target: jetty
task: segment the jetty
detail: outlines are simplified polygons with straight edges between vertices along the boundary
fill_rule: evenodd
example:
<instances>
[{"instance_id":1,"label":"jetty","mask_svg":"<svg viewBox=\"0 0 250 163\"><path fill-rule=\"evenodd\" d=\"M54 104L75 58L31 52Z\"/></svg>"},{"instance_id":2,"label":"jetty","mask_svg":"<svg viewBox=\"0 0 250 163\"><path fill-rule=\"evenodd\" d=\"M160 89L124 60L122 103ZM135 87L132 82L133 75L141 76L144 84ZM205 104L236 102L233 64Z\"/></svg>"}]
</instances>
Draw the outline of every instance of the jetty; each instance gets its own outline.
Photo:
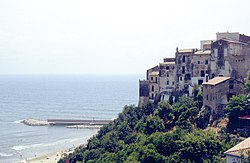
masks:
<instances>
[{"instance_id":1,"label":"jetty","mask_svg":"<svg viewBox=\"0 0 250 163\"><path fill-rule=\"evenodd\" d=\"M86 120L68 119L49 119L45 120L35 119L24 119L26 120L21 120L20 122L26 125L31 126L42 126L59 125L64 125L68 127L69 128L100 128L100 126L106 125L112 122L114 120Z\"/></svg>"},{"instance_id":2,"label":"jetty","mask_svg":"<svg viewBox=\"0 0 250 163\"><path fill-rule=\"evenodd\" d=\"M105 125L110 123L111 122L113 121L111 120L93 120L95 119L91 120L85 120L69 119L48 119L47 121L49 125Z\"/></svg>"}]
</instances>

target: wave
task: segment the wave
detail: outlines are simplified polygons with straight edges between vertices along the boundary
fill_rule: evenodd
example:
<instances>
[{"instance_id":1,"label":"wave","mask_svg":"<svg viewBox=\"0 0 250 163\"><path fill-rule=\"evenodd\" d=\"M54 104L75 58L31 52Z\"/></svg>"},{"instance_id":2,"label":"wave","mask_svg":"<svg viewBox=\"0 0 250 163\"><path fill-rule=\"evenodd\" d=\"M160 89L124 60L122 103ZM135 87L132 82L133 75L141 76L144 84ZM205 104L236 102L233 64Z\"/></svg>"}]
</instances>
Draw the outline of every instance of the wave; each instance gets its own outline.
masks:
<instances>
[{"instance_id":1,"label":"wave","mask_svg":"<svg viewBox=\"0 0 250 163\"><path fill-rule=\"evenodd\" d=\"M24 120L16 120L18 121L14 121L14 123L20 123Z\"/></svg>"},{"instance_id":2,"label":"wave","mask_svg":"<svg viewBox=\"0 0 250 163\"><path fill-rule=\"evenodd\" d=\"M2 153L0 151L0 157L9 157L13 155L14 154Z\"/></svg>"},{"instance_id":3,"label":"wave","mask_svg":"<svg viewBox=\"0 0 250 163\"><path fill-rule=\"evenodd\" d=\"M73 139L65 139L56 141L51 143L39 144L24 145L14 146L12 148L13 150L20 151L31 148L44 147L46 147L58 145L68 143L70 143L81 140L81 138L77 138Z\"/></svg>"},{"instance_id":4,"label":"wave","mask_svg":"<svg viewBox=\"0 0 250 163\"><path fill-rule=\"evenodd\" d=\"M29 148L28 146L13 146L12 149L15 150L19 151Z\"/></svg>"}]
</instances>

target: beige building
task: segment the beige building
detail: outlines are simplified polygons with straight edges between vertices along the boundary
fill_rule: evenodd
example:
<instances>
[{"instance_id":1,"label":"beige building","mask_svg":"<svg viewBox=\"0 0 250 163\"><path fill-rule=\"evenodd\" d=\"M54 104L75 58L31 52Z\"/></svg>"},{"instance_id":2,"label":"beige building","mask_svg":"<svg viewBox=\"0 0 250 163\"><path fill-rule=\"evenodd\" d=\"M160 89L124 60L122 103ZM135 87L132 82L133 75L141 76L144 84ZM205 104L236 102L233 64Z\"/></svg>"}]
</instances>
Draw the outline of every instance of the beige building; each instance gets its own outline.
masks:
<instances>
[{"instance_id":1,"label":"beige building","mask_svg":"<svg viewBox=\"0 0 250 163\"><path fill-rule=\"evenodd\" d=\"M212 117L216 117L215 115L221 116L220 115L224 114L224 109L226 106L229 100L232 96L240 94L244 92L244 87L243 83L234 79L232 79L229 77L216 77L206 82L204 82L203 85L203 106L204 106L211 109L212 113Z\"/></svg>"},{"instance_id":2,"label":"beige building","mask_svg":"<svg viewBox=\"0 0 250 163\"><path fill-rule=\"evenodd\" d=\"M176 72L177 70L175 62L164 62L159 64L159 93L161 97L161 101L164 100L169 100L170 97L175 98L175 94L176 82Z\"/></svg>"},{"instance_id":3,"label":"beige building","mask_svg":"<svg viewBox=\"0 0 250 163\"><path fill-rule=\"evenodd\" d=\"M213 41L207 40L209 41L203 41L201 42L202 48L196 52L194 53L192 61L192 79L191 77L192 87L194 84L201 85L202 85L203 82L207 82L209 80L209 76L211 69L210 71L211 62L210 64L211 52L211 45Z\"/></svg>"},{"instance_id":4,"label":"beige building","mask_svg":"<svg viewBox=\"0 0 250 163\"><path fill-rule=\"evenodd\" d=\"M158 85L159 81L159 71L151 71L149 74L149 99L151 100L155 100L156 95L159 93L159 83Z\"/></svg>"},{"instance_id":5,"label":"beige building","mask_svg":"<svg viewBox=\"0 0 250 163\"><path fill-rule=\"evenodd\" d=\"M192 62L194 53L198 51L197 49L180 49L180 51L177 47L175 55L177 67L176 76L176 90L178 93L179 94L183 94L190 95L190 90L189 88L191 84L192 70Z\"/></svg>"}]
</instances>

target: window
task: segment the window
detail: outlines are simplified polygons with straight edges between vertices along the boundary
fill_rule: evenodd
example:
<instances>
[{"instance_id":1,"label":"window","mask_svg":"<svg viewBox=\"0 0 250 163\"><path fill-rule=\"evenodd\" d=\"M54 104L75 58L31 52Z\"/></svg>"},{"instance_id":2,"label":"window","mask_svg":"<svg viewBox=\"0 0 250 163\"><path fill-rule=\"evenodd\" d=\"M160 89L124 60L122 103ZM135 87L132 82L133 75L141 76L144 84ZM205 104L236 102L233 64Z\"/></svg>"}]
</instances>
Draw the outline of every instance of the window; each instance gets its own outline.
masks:
<instances>
[{"instance_id":1,"label":"window","mask_svg":"<svg viewBox=\"0 0 250 163\"><path fill-rule=\"evenodd\" d=\"M155 80L156 78L156 83L158 83L158 78L156 76Z\"/></svg>"},{"instance_id":2,"label":"window","mask_svg":"<svg viewBox=\"0 0 250 163\"><path fill-rule=\"evenodd\" d=\"M185 66L183 66L182 69L182 73L185 74Z\"/></svg>"},{"instance_id":3,"label":"window","mask_svg":"<svg viewBox=\"0 0 250 163\"><path fill-rule=\"evenodd\" d=\"M205 60L205 64L208 64L208 60Z\"/></svg>"},{"instance_id":4,"label":"window","mask_svg":"<svg viewBox=\"0 0 250 163\"><path fill-rule=\"evenodd\" d=\"M152 89L150 90L154 91L154 85L152 85Z\"/></svg>"},{"instance_id":5,"label":"window","mask_svg":"<svg viewBox=\"0 0 250 163\"><path fill-rule=\"evenodd\" d=\"M153 81L153 77L151 77L151 81Z\"/></svg>"},{"instance_id":6,"label":"window","mask_svg":"<svg viewBox=\"0 0 250 163\"><path fill-rule=\"evenodd\" d=\"M173 80L172 85L174 85L174 81Z\"/></svg>"},{"instance_id":7,"label":"window","mask_svg":"<svg viewBox=\"0 0 250 163\"><path fill-rule=\"evenodd\" d=\"M151 97L153 100L154 98L154 94L152 92Z\"/></svg>"},{"instance_id":8,"label":"window","mask_svg":"<svg viewBox=\"0 0 250 163\"><path fill-rule=\"evenodd\" d=\"M166 70L169 70L169 66L166 66Z\"/></svg>"},{"instance_id":9,"label":"window","mask_svg":"<svg viewBox=\"0 0 250 163\"><path fill-rule=\"evenodd\" d=\"M167 85L169 85L169 81L167 81Z\"/></svg>"},{"instance_id":10,"label":"window","mask_svg":"<svg viewBox=\"0 0 250 163\"><path fill-rule=\"evenodd\" d=\"M201 77L205 77L205 74L204 70L201 70Z\"/></svg>"},{"instance_id":11,"label":"window","mask_svg":"<svg viewBox=\"0 0 250 163\"><path fill-rule=\"evenodd\" d=\"M204 80L198 80L198 85L202 85L203 81Z\"/></svg>"},{"instance_id":12,"label":"window","mask_svg":"<svg viewBox=\"0 0 250 163\"><path fill-rule=\"evenodd\" d=\"M185 56L182 57L182 62L185 62Z\"/></svg>"},{"instance_id":13,"label":"window","mask_svg":"<svg viewBox=\"0 0 250 163\"><path fill-rule=\"evenodd\" d=\"M167 72L167 77L169 77L169 72Z\"/></svg>"},{"instance_id":14,"label":"window","mask_svg":"<svg viewBox=\"0 0 250 163\"><path fill-rule=\"evenodd\" d=\"M200 61L198 61L198 64L200 64Z\"/></svg>"},{"instance_id":15,"label":"window","mask_svg":"<svg viewBox=\"0 0 250 163\"><path fill-rule=\"evenodd\" d=\"M208 102L208 95L206 95L206 99Z\"/></svg>"},{"instance_id":16,"label":"window","mask_svg":"<svg viewBox=\"0 0 250 163\"><path fill-rule=\"evenodd\" d=\"M180 81L182 81L182 77L180 77Z\"/></svg>"},{"instance_id":17,"label":"window","mask_svg":"<svg viewBox=\"0 0 250 163\"><path fill-rule=\"evenodd\" d=\"M235 81L231 80L229 82L229 89L234 89L234 82Z\"/></svg>"}]
</instances>

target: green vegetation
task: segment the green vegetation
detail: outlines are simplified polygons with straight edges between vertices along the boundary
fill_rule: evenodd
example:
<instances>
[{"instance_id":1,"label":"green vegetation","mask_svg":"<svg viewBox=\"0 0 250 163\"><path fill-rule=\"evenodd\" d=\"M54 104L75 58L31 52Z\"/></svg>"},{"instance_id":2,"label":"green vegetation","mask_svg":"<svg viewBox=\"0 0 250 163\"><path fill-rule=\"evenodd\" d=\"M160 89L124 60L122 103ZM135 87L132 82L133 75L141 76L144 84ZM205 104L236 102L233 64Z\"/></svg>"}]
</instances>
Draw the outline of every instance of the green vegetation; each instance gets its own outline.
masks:
<instances>
[{"instance_id":1,"label":"green vegetation","mask_svg":"<svg viewBox=\"0 0 250 163\"><path fill-rule=\"evenodd\" d=\"M210 162L225 162L222 153L232 146L235 145L224 129L220 130L217 134L208 130L204 130L208 124L210 113L208 110L200 107L201 97L199 92L195 92L195 99L188 97L180 97L177 102L173 103L172 105L165 101L161 102L156 106L149 104L142 108L134 106L125 106L122 113L119 114L117 119L115 119L112 123L101 128L97 135L88 140L87 146L78 147L73 153L63 157L59 162L62 163L69 159L71 163L80 162L94 163L105 162L109 163L122 162L127 163L134 162L132 163L143 162L147 163L156 162Z\"/></svg>"},{"instance_id":2,"label":"green vegetation","mask_svg":"<svg viewBox=\"0 0 250 163\"><path fill-rule=\"evenodd\" d=\"M248 115L248 114L250 110L249 106L250 102L247 97L248 96L243 95L239 95L231 98L228 104L226 109L226 113L228 114L229 121L228 125L228 129L230 129L232 131L237 129L238 125L239 122L238 117Z\"/></svg>"}]
</instances>

